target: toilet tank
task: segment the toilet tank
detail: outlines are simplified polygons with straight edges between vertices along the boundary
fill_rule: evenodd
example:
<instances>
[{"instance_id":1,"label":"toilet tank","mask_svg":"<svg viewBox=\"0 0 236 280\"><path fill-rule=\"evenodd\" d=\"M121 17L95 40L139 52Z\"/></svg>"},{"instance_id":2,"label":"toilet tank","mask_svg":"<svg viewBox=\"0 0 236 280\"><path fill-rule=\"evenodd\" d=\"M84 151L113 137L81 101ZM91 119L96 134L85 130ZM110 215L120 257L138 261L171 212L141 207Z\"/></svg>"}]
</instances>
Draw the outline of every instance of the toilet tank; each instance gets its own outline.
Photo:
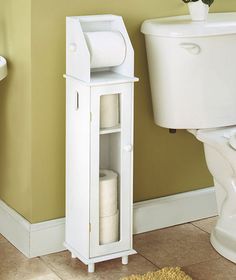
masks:
<instances>
[{"instance_id":1,"label":"toilet tank","mask_svg":"<svg viewBox=\"0 0 236 280\"><path fill-rule=\"evenodd\" d=\"M236 13L219 13L217 14L210 14L207 22L192 22L188 16L182 16L156 19L145 21L142 25L141 31L145 34L146 47L147 53L155 123L163 127L180 129L203 128L211 128L232 125L236 124Z\"/></svg>"}]
</instances>

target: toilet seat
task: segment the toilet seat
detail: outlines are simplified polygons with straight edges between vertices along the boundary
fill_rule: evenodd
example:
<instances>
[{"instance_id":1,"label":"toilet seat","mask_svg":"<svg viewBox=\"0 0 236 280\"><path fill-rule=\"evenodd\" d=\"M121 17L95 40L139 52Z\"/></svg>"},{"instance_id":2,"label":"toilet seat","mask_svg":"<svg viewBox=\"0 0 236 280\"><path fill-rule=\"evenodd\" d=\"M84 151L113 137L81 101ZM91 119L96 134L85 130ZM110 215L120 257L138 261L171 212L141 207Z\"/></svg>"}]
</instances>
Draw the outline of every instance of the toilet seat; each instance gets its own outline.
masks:
<instances>
[{"instance_id":1,"label":"toilet seat","mask_svg":"<svg viewBox=\"0 0 236 280\"><path fill-rule=\"evenodd\" d=\"M195 136L197 139L204 143L207 143L212 146L219 147L219 146L224 150L228 150L227 154L231 150L236 150L236 127L235 125L233 126L224 127L209 129L200 129L196 131Z\"/></svg>"}]
</instances>

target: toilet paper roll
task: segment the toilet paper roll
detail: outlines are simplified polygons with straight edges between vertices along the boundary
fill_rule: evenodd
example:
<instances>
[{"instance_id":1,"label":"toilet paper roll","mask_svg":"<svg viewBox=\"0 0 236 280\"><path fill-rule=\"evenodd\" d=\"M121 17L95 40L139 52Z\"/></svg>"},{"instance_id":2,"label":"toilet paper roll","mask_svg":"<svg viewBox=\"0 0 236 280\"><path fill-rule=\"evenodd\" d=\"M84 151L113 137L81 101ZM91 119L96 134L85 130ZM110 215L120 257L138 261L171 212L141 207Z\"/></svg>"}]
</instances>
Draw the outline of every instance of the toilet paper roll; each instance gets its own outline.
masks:
<instances>
[{"instance_id":1,"label":"toilet paper roll","mask_svg":"<svg viewBox=\"0 0 236 280\"><path fill-rule=\"evenodd\" d=\"M125 41L121 33L116 31L98 31L96 32L86 32L84 33L87 44L89 49L91 60L91 68L99 68L117 66L123 63L126 55L126 46Z\"/></svg>"},{"instance_id":2,"label":"toilet paper roll","mask_svg":"<svg viewBox=\"0 0 236 280\"><path fill-rule=\"evenodd\" d=\"M119 95L117 94L111 94L109 95L102 95L100 99L100 128L107 128L117 126L119 123Z\"/></svg>"},{"instance_id":3,"label":"toilet paper roll","mask_svg":"<svg viewBox=\"0 0 236 280\"><path fill-rule=\"evenodd\" d=\"M100 238L100 243L101 245L110 243L115 242L117 242L119 237L119 211L117 211L115 215L105 217L101 217L100 220L100 226L99 230Z\"/></svg>"},{"instance_id":4,"label":"toilet paper roll","mask_svg":"<svg viewBox=\"0 0 236 280\"><path fill-rule=\"evenodd\" d=\"M99 216L102 217L114 215L117 211L117 177L118 177L116 173L110 170L100 170L100 174L99 193L99 208L100 206L99 212Z\"/></svg>"}]
</instances>

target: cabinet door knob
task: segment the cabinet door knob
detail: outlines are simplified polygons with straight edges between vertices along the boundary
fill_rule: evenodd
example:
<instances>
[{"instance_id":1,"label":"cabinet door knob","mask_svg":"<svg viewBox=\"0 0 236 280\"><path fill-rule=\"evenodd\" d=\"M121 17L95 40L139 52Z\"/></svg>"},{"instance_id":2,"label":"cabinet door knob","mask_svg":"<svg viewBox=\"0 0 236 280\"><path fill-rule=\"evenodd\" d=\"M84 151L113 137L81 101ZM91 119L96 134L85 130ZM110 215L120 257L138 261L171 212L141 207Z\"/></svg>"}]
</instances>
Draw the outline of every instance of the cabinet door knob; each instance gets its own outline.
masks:
<instances>
[{"instance_id":1,"label":"cabinet door knob","mask_svg":"<svg viewBox=\"0 0 236 280\"><path fill-rule=\"evenodd\" d=\"M133 150L133 146L131 145L126 145L126 147L125 145L123 149L125 150L123 151L130 152Z\"/></svg>"}]
</instances>

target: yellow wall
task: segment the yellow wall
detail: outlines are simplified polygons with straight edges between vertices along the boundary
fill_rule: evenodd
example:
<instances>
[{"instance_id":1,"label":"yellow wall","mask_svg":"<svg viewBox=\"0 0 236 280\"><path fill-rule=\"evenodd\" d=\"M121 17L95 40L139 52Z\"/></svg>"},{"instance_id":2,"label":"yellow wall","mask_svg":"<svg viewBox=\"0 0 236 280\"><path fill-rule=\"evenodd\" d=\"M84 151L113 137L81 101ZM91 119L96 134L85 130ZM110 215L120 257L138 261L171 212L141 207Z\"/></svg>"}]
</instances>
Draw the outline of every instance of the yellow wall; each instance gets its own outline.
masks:
<instances>
[{"instance_id":1,"label":"yellow wall","mask_svg":"<svg viewBox=\"0 0 236 280\"><path fill-rule=\"evenodd\" d=\"M31 206L30 163L30 117L31 67L31 41L30 37L31 33L31 24L30 20L31 12L31 0L0 0L0 55L4 56L8 59L9 75L5 80L0 82L0 198L24 216L31 220Z\"/></svg>"},{"instance_id":2,"label":"yellow wall","mask_svg":"<svg viewBox=\"0 0 236 280\"><path fill-rule=\"evenodd\" d=\"M191 135L184 131L180 131L175 135L170 135L167 130L155 126L153 122L151 102L147 68L144 38L140 31L140 25L145 19L166 16L183 14L187 13L186 5L180 0L150 0L146 1L136 0L31 0L31 26L29 16L23 18L29 21L24 27L26 31L31 28L31 81L29 73L21 73L20 65L16 65L18 57L7 57L16 64L15 75L24 76L16 93L12 75L1 87L0 101L1 111L0 124L1 134L7 134L5 122L13 122L13 117L18 113L16 121L13 126L17 131L8 132L7 137L10 144L6 144L6 136L1 135L0 146L0 152L4 154L5 149L11 156L8 167L4 165L6 156L0 159L0 195L15 208L32 222L37 222L64 216L65 144L65 82L61 75L65 72L65 17L71 15L80 15L110 13L122 15L125 22L135 50L135 74L140 78L140 82L135 86L135 149L134 188L135 201L144 200L205 187L213 184L206 167L201 143L197 142ZM211 11L236 11L236 0L216 0ZM30 204L32 213L25 211L14 193L15 189L20 198L26 187L25 205ZM30 49L25 48L20 57L25 60L26 66L30 55ZM0 0L2 2L14 2L15 8L20 1L28 4L28 0ZM8 173L7 179L3 179L6 169L12 167L11 177ZM15 19L5 20L5 24L9 29ZM1 49L3 55L8 56L9 49ZM25 44L25 38L21 37L19 44ZM12 41L8 48L15 48ZM20 185L17 176L22 176ZM8 114L4 115L5 109L8 108ZM26 95L31 88L31 95ZM22 14L18 13L17 17L21 18ZM25 142L18 145L20 140ZM6 101L11 102L6 106ZM9 97L1 97L9 94ZM17 104L20 98L21 103ZM30 137L27 136L30 131Z\"/></svg>"}]
</instances>

